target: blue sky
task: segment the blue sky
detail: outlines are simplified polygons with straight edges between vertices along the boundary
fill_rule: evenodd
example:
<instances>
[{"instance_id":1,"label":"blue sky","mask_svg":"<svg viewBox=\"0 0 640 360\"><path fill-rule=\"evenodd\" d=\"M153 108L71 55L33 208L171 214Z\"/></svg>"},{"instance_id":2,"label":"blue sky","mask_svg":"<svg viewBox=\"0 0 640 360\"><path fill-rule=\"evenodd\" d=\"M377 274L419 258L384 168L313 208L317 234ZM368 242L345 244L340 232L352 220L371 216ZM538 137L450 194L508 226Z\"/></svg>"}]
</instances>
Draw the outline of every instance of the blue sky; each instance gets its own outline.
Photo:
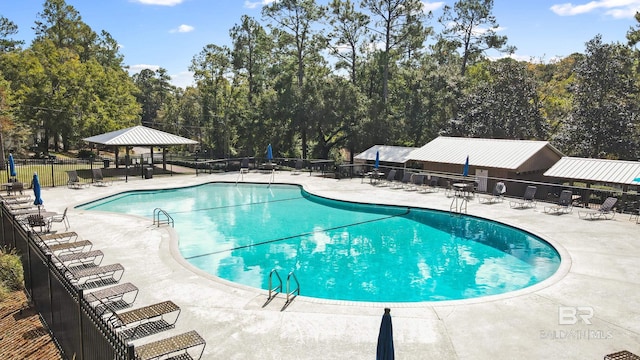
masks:
<instances>
[{"instance_id":1,"label":"blue sky","mask_svg":"<svg viewBox=\"0 0 640 360\"><path fill-rule=\"evenodd\" d=\"M97 32L106 29L120 44L125 63L133 74L145 67L155 69L162 67L168 70L174 84L183 87L192 83L192 76L187 72L191 61L207 44L230 45L229 31L239 20L244 13L261 21L261 7L270 0L67 0L80 14L84 22ZM500 26L500 34L509 37L509 44L517 47L516 58L527 60L532 58L548 60L558 56L563 57L575 52L584 52L586 42L598 34L602 34L604 43L617 42L626 42L625 36L628 30L637 24L633 16L640 8L640 0L576 0L572 3L550 0L494 0L494 13ZM18 25L19 33L15 38L25 40L27 46L33 37L33 26L45 0L0 0L0 14ZM442 8L445 4L454 5L454 0L434 1L423 1L425 8L432 10L434 15L431 25L437 28L437 17L442 14ZM322 5L329 0L316 0Z\"/></svg>"}]
</instances>

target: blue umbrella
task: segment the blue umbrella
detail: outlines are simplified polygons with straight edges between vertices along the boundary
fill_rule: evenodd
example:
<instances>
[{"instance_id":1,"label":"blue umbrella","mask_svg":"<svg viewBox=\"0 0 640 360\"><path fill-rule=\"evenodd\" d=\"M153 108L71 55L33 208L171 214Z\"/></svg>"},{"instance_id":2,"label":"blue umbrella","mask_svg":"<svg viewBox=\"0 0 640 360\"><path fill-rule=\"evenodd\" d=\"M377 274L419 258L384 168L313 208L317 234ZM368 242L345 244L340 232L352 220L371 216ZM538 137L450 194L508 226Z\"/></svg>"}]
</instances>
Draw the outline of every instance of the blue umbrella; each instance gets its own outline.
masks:
<instances>
[{"instance_id":1,"label":"blue umbrella","mask_svg":"<svg viewBox=\"0 0 640 360\"><path fill-rule=\"evenodd\" d=\"M43 205L43 201L41 197L41 189L37 173L34 172L33 178L33 182L32 186L33 186L34 195L35 199L33 204L38 206L38 209L40 209L40 206Z\"/></svg>"},{"instance_id":2,"label":"blue umbrella","mask_svg":"<svg viewBox=\"0 0 640 360\"><path fill-rule=\"evenodd\" d=\"M374 169L379 169L379 153L377 150L376 154L375 163L374 165Z\"/></svg>"},{"instance_id":3,"label":"blue umbrella","mask_svg":"<svg viewBox=\"0 0 640 360\"><path fill-rule=\"evenodd\" d=\"M14 176L13 177L17 176L14 159L11 153L10 153L8 158L10 171L10 176Z\"/></svg>"},{"instance_id":4,"label":"blue umbrella","mask_svg":"<svg viewBox=\"0 0 640 360\"><path fill-rule=\"evenodd\" d=\"M377 346L376 360L394 360L394 351L393 338L392 323L389 308L385 308L381 323Z\"/></svg>"},{"instance_id":5,"label":"blue umbrella","mask_svg":"<svg viewBox=\"0 0 640 360\"><path fill-rule=\"evenodd\" d=\"M468 176L469 170L469 156L467 156L464 166L463 171L463 176Z\"/></svg>"},{"instance_id":6,"label":"blue umbrella","mask_svg":"<svg viewBox=\"0 0 640 360\"><path fill-rule=\"evenodd\" d=\"M267 151L267 159L270 163L273 158L272 148L271 144L268 144Z\"/></svg>"},{"instance_id":7,"label":"blue umbrella","mask_svg":"<svg viewBox=\"0 0 640 360\"><path fill-rule=\"evenodd\" d=\"M633 182L640 182L640 177L637 177L633 179Z\"/></svg>"}]
</instances>

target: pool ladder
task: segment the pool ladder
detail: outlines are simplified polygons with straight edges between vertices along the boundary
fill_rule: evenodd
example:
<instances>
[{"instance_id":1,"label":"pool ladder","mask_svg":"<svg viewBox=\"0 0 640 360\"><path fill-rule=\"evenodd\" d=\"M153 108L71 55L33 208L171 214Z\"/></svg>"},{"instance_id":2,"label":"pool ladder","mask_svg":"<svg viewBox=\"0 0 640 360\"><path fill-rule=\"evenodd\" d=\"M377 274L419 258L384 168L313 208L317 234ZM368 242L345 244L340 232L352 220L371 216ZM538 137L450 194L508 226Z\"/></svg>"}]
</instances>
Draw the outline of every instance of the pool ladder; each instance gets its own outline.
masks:
<instances>
[{"instance_id":1,"label":"pool ladder","mask_svg":"<svg viewBox=\"0 0 640 360\"><path fill-rule=\"evenodd\" d=\"M294 300L296 296L300 295L300 284L295 274L292 270L288 275L286 279L286 300L285 307ZM277 270L276 269L272 269L269 274L268 283L269 293L268 297L268 301L269 301L276 297L278 293L282 292L282 280ZM276 278L278 283L274 288L273 284L274 274ZM295 283L295 288L291 291L291 287L292 279Z\"/></svg>"},{"instance_id":2,"label":"pool ladder","mask_svg":"<svg viewBox=\"0 0 640 360\"><path fill-rule=\"evenodd\" d=\"M160 223L165 223L170 225L174 228L174 221L172 217L164 210L159 208L155 208L153 212L153 224L158 226L158 227L162 224ZM164 218L162 221L160 218L161 214L162 216L163 214Z\"/></svg>"},{"instance_id":3,"label":"pool ladder","mask_svg":"<svg viewBox=\"0 0 640 360\"><path fill-rule=\"evenodd\" d=\"M449 212L452 213L467 213L467 209L468 199L464 196L456 194L457 195L454 195L451 203Z\"/></svg>"}]
</instances>

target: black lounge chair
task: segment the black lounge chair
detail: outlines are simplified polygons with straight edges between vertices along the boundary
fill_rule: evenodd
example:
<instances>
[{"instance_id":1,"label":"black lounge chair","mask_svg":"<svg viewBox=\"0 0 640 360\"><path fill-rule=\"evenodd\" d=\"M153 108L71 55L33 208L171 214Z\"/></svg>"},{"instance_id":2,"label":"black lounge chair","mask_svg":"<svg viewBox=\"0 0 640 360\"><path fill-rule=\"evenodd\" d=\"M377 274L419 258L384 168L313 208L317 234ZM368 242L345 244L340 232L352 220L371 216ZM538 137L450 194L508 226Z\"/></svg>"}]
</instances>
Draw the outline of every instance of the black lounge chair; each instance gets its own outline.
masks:
<instances>
[{"instance_id":1,"label":"black lounge chair","mask_svg":"<svg viewBox=\"0 0 640 360\"><path fill-rule=\"evenodd\" d=\"M599 218L607 219L611 219L615 216L615 212L613 209L617 202L617 198L613 197L608 197L598 209L592 210L584 210L578 211L579 217L587 219L601 219Z\"/></svg>"},{"instance_id":2,"label":"black lounge chair","mask_svg":"<svg viewBox=\"0 0 640 360\"><path fill-rule=\"evenodd\" d=\"M195 331L184 333L135 347L135 352L139 360L148 360L164 358L179 359L201 359L206 344L205 340ZM201 347L199 354L197 349Z\"/></svg>"},{"instance_id":3,"label":"black lounge chair","mask_svg":"<svg viewBox=\"0 0 640 360\"><path fill-rule=\"evenodd\" d=\"M92 169L92 174L93 184L96 186L107 186L112 184L112 182L104 179L102 172L100 168L95 168L97 169Z\"/></svg>"},{"instance_id":4,"label":"black lounge chair","mask_svg":"<svg viewBox=\"0 0 640 360\"><path fill-rule=\"evenodd\" d=\"M77 174L77 170L68 170L70 171L66 171L68 176L68 179L67 184L68 188L80 189L81 188L89 185L82 182L80 180Z\"/></svg>"},{"instance_id":5,"label":"black lounge chair","mask_svg":"<svg viewBox=\"0 0 640 360\"><path fill-rule=\"evenodd\" d=\"M503 182L497 182L494 187L492 194L478 194L478 199L480 203L491 204L499 202L502 202L503 198L503 194L506 192L506 188Z\"/></svg>"},{"instance_id":6,"label":"black lounge chair","mask_svg":"<svg viewBox=\"0 0 640 360\"><path fill-rule=\"evenodd\" d=\"M81 289L95 288L118 283L124 272L124 268L120 263L94 267L75 269L71 269L67 268L68 271L65 274L72 284Z\"/></svg>"},{"instance_id":7,"label":"black lounge chair","mask_svg":"<svg viewBox=\"0 0 640 360\"><path fill-rule=\"evenodd\" d=\"M527 186L524 194L522 199L518 199L510 200L509 203L511 208L517 208L536 207L536 202L535 195L537 190L537 186Z\"/></svg>"},{"instance_id":8,"label":"black lounge chair","mask_svg":"<svg viewBox=\"0 0 640 360\"><path fill-rule=\"evenodd\" d=\"M560 215L558 214L564 214L572 212L573 193L569 190L563 190L561 193L557 204L543 208L545 213Z\"/></svg>"},{"instance_id":9,"label":"black lounge chair","mask_svg":"<svg viewBox=\"0 0 640 360\"><path fill-rule=\"evenodd\" d=\"M181 308L171 301L162 302L135 309L125 311L119 313L113 312L107 321L121 336L128 340L134 340L149 335L173 328L178 319Z\"/></svg>"},{"instance_id":10,"label":"black lounge chair","mask_svg":"<svg viewBox=\"0 0 640 360\"><path fill-rule=\"evenodd\" d=\"M301 171L303 166L303 160L301 159L297 159L295 163L294 169L292 172L292 174L300 174Z\"/></svg>"},{"instance_id":11,"label":"black lounge chair","mask_svg":"<svg viewBox=\"0 0 640 360\"><path fill-rule=\"evenodd\" d=\"M91 292L85 292L84 297L90 306L94 307L97 313L104 316L111 314L114 311L124 309L129 307L136 301L139 289L134 285L128 282L126 283L120 284Z\"/></svg>"}]
</instances>

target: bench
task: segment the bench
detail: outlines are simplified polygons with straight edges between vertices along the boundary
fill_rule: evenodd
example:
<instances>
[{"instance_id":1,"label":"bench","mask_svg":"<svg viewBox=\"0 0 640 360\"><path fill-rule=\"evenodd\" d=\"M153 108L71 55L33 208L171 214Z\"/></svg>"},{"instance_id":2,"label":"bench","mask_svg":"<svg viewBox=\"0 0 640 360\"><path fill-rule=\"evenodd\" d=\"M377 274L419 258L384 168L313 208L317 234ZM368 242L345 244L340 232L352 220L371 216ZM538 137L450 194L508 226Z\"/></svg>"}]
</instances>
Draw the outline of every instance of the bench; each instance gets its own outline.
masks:
<instances>
[{"instance_id":1,"label":"bench","mask_svg":"<svg viewBox=\"0 0 640 360\"><path fill-rule=\"evenodd\" d=\"M114 311L130 307L137 297L138 292L138 288L134 285L130 283L123 283L110 287L84 294L84 298L99 314L104 315L109 314Z\"/></svg>"},{"instance_id":2,"label":"bench","mask_svg":"<svg viewBox=\"0 0 640 360\"><path fill-rule=\"evenodd\" d=\"M80 289L84 289L104 286L118 283L124 272L124 268L121 264L117 263L115 264L87 268L75 269L67 269L66 275L73 284Z\"/></svg>"},{"instance_id":3,"label":"bench","mask_svg":"<svg viewBox=\"0 0 640 360\"><path fill-rule=\"evenodd\" d=\"M159 359L161 357L171 355L173 356L170 358L187 359L201 359L206 343L202 337L195 331L189 331L191 332L184 333L135 347L135 351L138 359L143 360ZM193 356L190 351L196 354L198 356ZM198 354L198 347L202 347Z\"/></svg>"},{"instance_id":4,"label":"bench","mask_svg":"<svg viewBox=\"0 0 640 360\"><path fill-rule=\"evenodd\" d=\"M127 340L132 340L173 328L178 319L181 310L176 304L171 301L162 302L139 308L120 313L113 313L106 321Z\"/></svg>"}]
</instances>

